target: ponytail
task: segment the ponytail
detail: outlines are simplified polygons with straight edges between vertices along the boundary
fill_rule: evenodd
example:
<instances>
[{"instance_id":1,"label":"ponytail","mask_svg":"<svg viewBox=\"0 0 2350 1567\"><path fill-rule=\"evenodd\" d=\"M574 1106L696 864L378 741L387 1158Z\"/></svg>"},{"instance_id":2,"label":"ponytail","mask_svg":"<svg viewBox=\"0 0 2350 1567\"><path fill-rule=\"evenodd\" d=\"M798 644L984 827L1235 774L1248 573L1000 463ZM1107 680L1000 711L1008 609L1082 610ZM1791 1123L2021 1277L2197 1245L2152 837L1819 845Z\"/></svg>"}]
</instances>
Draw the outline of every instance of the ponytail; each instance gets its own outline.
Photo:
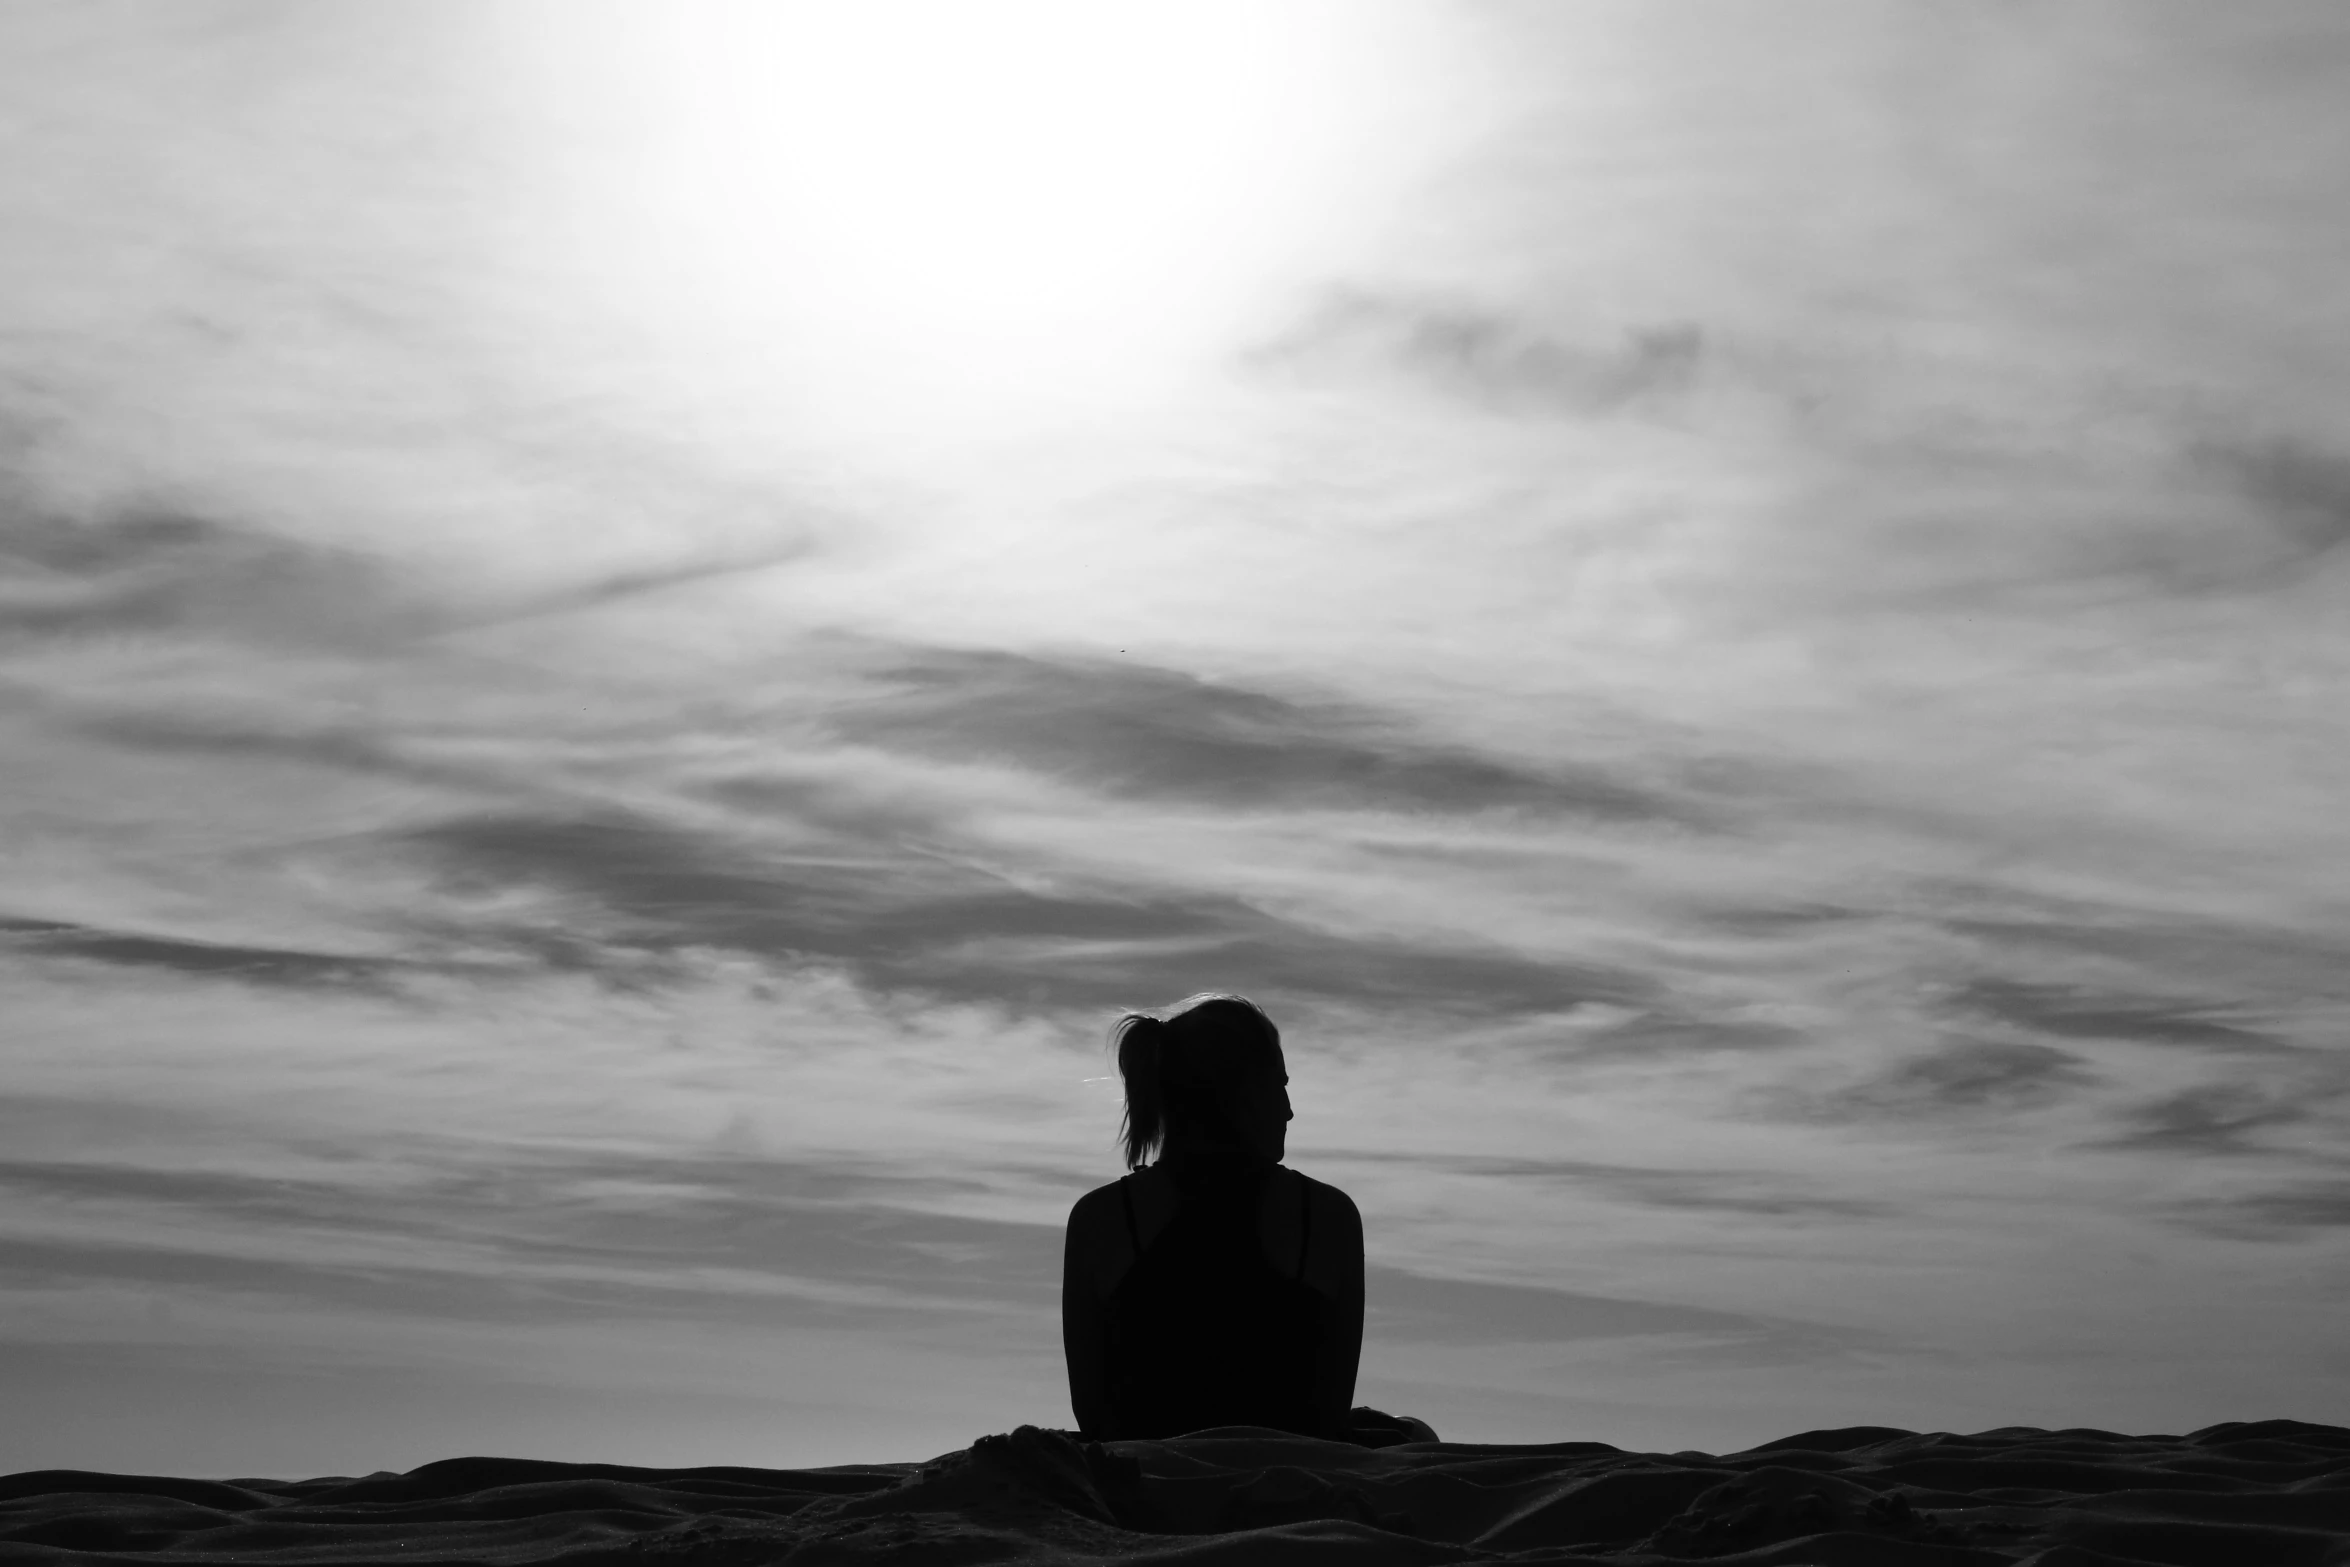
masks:
<instances>
[{"instance_id":1,"label":"ponytail","mask_svg":"<svg viewBox=\"0 0 2350 1567\"><path fill-rule=\"evenodd\" d=\"M1130 1012L1121 1017L1112 1032L1119 1072L1124 1082L1126 1106L1120 1133L1127 1168L1138 1168L1164 1141L1166 1129L1161 1069L1168 1024L1148 1013Z\"/></svg>"}]
</instances>

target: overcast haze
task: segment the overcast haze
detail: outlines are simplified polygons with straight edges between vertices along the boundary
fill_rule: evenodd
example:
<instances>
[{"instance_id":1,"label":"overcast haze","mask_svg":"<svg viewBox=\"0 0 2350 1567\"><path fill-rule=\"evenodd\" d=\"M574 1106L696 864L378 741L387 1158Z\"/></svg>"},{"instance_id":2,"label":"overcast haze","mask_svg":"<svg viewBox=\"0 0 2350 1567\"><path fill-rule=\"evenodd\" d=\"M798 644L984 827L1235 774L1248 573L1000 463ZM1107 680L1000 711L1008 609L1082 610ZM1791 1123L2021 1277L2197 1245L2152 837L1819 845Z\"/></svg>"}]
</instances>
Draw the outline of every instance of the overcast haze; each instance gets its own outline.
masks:
<instances>
[{"instance_id":1,"label":"overcast haze","mask_svg":"<svg viewBox=\"0 0 2350 1567\"><path fill-rule=\"evenodd\" d=\"M1121 1007L1237 989L1282 1024L1297 1107L1290 1163L1351 1190L1367 1217L1371 1304L1359 1398L1468 1439L1726 1450L1819 1425L2192 1427L2229 1418L2349 1422L2350 1022L2350 565L2350 16L2330 4L1188 4L1177 7L10 0L0 15L0 1363L12 1400L0 1467L353 1474L472 1452L651 1464L916 1460L1022 1422L1070 1425L1056 1321L1061 1220L1117 1168L1105 1031Z\"/></svg>"}]
</instances>

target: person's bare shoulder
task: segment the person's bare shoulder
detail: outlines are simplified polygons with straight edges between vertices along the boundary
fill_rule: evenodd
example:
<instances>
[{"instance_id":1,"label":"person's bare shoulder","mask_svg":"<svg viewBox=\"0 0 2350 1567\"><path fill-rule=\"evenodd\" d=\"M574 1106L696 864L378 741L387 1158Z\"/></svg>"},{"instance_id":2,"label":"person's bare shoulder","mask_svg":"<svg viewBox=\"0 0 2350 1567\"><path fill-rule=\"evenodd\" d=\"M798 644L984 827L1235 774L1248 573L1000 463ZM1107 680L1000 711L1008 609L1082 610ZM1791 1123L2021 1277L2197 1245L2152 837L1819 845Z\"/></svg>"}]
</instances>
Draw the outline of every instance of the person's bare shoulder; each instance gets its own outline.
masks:
<instances>
[{"instance_id":1,"label":"person's bare shoulder","mask_svg":"<svg viewBox=\"0 0 2350 1567\"><path fill-rule=\"evenodd\" d=\"M1119 1275L1133 1258L1127 1236L1119 1183L1114 1181L1082 1195L1072 1207L1066 1235L1064 1284L1082 1276L1097 1298L1105 1297Z\"/></svg>"},{"instance_id":2,"label":"person's bare shoulder","mask_svg":"<svg viewBox=\"0 0 2350 1567\"><path fill-rule=\"evenodd\" d=\"M1119 1182L1114 1181L1086 1193L1079 1198L1071 1210L1069 1228L1073 1236L1090 1237L1102 1233L1118 1204Z\"/></svg>"},{"instance_id":3,"label":"person's bare shoulder","mask_svg":"<svg viewBox=\"0 0 2350 1567\"><path fill-rule=\"evenodd\" d=\"M1352 1237L1359 1247L1362 1234L1362 1223L1359 1210L1351 1197L1340 1188L1297 1172L1306 1185L1311 1212L1318 1228L1326 1226L1335 1234Z\"/></svg>"}]
</instances>

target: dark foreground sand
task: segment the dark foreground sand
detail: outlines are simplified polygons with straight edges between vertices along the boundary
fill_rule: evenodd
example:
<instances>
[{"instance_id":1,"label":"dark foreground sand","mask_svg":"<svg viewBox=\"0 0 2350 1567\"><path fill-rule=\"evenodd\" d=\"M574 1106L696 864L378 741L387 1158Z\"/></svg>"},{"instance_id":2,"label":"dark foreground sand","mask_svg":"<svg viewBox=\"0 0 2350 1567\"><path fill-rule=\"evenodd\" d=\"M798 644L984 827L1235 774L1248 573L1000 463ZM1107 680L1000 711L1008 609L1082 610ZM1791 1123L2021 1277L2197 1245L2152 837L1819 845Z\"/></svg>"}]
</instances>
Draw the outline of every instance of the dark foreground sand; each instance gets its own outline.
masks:
<instances>
[{"instance_id":1,"label":"dark foreground sand","mask_svg":"<svg viewBox=\"0 0 2350 1567\"><path fill-rule=\"evenodd\" d=\"M1420 1564L1457 1562L1849 1564L2190 1564L2194 1567L2326 1567L2350 1563L2350 1429L2272 1421L2223 1424L2180 1437L2008 1428L1969 1436L1868 1427L1812 1432L1732 1455L1630 1453L1590 1442L1525 1447L1423 1442L1374 1451L1243 1429L1101 1448L1028 1426L927 1463L774 1470L729 1467L669 1470L468 1457L364 1478L225 1482L45 1470L0 1479L0 1563L379 1563L750 1564L1035 1562Z\"/></svg>"}]
</instances>

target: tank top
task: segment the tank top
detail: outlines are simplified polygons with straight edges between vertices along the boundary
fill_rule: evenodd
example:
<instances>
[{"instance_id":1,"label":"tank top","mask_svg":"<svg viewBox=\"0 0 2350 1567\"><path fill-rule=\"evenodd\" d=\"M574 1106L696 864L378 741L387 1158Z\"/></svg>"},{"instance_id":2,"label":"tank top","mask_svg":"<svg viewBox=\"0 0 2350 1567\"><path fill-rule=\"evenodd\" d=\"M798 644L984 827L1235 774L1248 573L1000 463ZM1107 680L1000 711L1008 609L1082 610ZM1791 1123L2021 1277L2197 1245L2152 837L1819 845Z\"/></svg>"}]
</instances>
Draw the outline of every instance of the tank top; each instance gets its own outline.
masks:
<instances>
[{"instance_id":1,"label":"tank top","mask_svg":"<svg viewBox=\"0 0 2350 1567\"><path fill-rule=\"evenodd\" d=\"M1119 1184L1137 1260L1113 1289L1106 1304L1108 1383L1117 1437L1164 1438L1214 1426L1246 1424L1315 1435L1314 1369L1329 1326L1326 1296L1303 1281L1310 1210L1301 1200L1300 1240L1294 1273L1279 1272L1264 1256L1259 1220L1264 1184L1280 1166L1264 1161L1201 1161L1179 1170L1165 1165L1180 1194L1177 1212L1146 1250L1140 1244L1130 1186Z\"/></svg>"}]
</instances>

